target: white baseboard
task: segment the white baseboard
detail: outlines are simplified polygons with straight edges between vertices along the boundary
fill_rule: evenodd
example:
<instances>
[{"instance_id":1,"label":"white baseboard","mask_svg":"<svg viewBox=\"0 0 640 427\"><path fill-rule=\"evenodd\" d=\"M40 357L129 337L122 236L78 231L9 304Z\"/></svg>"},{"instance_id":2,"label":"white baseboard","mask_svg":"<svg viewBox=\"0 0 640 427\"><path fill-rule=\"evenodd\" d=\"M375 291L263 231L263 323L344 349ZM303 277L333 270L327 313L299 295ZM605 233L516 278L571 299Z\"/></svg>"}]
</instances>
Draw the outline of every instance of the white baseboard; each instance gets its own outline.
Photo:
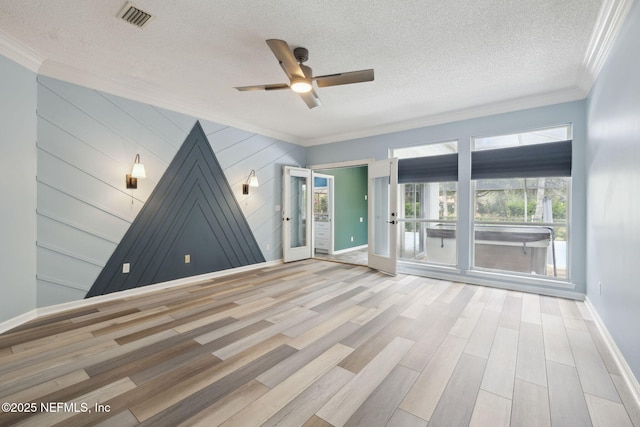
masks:
<instances>
[{"instance_id":1,"label":"white baseboard","mask_svg":"<svg viewBox=\"0 0 640 427\"><path fill-rule=\"evenodd\" d=\"M603 337L608 349L612 355L625 382L629 388L638 408L640 408L640 385L619 349L609 332L607 328L594 307L588 297L585 300L585 305L588 309L595 323Z\"/></svg>"},{"instance_id":2,"label":"white baseboard","mask_svg":"<svg viewBox=\"0 0 640 427\"><path fill-rule=\"evenodd\" d=\"M409 274L437 279L502 289L570 299L582 301L586 297L583 293L571 291L575 286L571 284L564 284L542 280L530 280L526 278L512 276L501 274L486 274L483 272L471 272L467 271L462 275L463 271L456 268L444 266L429 266L428 269L421 265L405 262L398 265L398 272L405 274ZM568 289L557 289L561 287Z\"/></svg>"},{"instance_id":3,"label":"white baseboard","mask_svg":"<svg viewBox=\"0 0 640 427\"><path fill-rule=\"evenodd\" d=\"M21 325L40 316L55 314L66 310L80 308L84 306L89 306L98 303L136 296L167 288L204 282L224 276L282 264L282 259L257 264L193 276L155 284L88 298L44 307L40 307L0 323L0 334Z\"/></svg>"},{"instance_id":4,"label":"white baseboard","mask_svg":"<svg viewBox=\"0 0 640 427\"><path fill-rule=\"evenodd\" d=\"M353 251L363 249L365 249L369 246L367 245L360 245L362 246L353 247L335 251L334 250L332 254L335 255L347 253Z\"/></svg>"},{"instance_id":5,"label":"white baseboard","mask_svg":"<svg viewBox=\"0 0 640 427\"><path fill-rule=\"evenodd\" d=\"M0 323L0 334L6 331L17 327L25 323L38 317L38 309L34 309L30 311L17 316Z\"/></svg>"}]
</instances>

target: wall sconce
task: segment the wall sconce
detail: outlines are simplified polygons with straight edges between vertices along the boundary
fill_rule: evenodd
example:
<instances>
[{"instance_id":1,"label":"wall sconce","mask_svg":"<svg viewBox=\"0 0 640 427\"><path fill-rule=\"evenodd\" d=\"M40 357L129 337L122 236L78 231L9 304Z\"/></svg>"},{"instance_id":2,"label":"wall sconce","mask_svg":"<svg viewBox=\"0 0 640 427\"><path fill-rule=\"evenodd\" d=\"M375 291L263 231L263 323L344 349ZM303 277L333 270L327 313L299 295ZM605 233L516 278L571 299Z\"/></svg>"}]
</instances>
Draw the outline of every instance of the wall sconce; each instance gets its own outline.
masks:
<instances>
[{"instance_id":1,"label":"wall sconce","mask_svg":"<svg viewBox=\"0 0 640 427\"><path fill-rule=\"evenodd\" d=\"M131 173L126 175L126 188L131 189L137 189L137 180L146 178L146 174L144 166L140 161L140 155L136 154L133 167Z\"/></svg>"},{"instance_id":2,"label":"wall sconce","mask_svg":"<svg viewBox=\"0 0 640 427\"><path fill-rule=\"evenodd\" d=\"M242 192L245 196L249 194L249 187L258 187L259 185L258 179L257 179L256 175L255 170L251 170L246 182L243 186Z\"/></svg>"}]
</instances>

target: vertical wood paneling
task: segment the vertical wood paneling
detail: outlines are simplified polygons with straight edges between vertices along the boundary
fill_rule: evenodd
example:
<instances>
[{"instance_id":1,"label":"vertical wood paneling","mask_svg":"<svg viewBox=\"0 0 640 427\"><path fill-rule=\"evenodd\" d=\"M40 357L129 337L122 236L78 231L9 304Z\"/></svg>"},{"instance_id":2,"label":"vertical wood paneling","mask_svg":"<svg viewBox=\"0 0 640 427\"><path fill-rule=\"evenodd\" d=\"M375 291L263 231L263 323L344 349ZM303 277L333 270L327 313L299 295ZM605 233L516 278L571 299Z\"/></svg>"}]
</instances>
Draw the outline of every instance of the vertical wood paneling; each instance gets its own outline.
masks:
<instances>
[{"instance_id":1,"label":"vertical wood paneling","mask_svg":"<svg viewBox=\"0 0 640 427\"><path fill-rule=\"evenodd\" d=\"M95 265L105 265L113 251L144 205L197 119L193 117L154 106L133 101L40 75L37 82L38 100L37 116L38 144L37 204L38 218L38 253L44 253L37 267L37 283L38 307L82 298L81 289L89 289L96 276ZM303 165L306 158L306 148L205 120L202 125L227 179L266 260L281 259L281 217L274 207L281 203L281 179L279 175L282 165ZM125 174L129 172L137 152L145 165L148 179L140 180L136 190L125 189ZM241 186L252 169L256 169L261 186L246 196L241 194Z\"/></svg>"}]
</instances>

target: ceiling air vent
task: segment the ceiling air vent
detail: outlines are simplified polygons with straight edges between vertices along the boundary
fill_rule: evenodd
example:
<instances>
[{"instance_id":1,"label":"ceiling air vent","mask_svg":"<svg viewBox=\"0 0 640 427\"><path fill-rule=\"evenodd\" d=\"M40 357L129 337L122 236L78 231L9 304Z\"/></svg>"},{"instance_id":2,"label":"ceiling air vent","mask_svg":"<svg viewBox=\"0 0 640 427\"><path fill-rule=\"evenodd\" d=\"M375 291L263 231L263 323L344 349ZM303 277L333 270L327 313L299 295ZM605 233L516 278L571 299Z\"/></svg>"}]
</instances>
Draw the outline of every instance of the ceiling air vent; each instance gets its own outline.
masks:
<instances>
[{"instance_id":1,"label":"ceiling air vent","mask_svg":"<svg viewBox=\"0 0 640 427\"><path fill-rule=\"evenodd\" d=\"M146 24L152 19L152 15L134 6L130 3L126 3L117 16L122 19L129 23L139 27L143 27Z\"/></svg>"}]
</instances>

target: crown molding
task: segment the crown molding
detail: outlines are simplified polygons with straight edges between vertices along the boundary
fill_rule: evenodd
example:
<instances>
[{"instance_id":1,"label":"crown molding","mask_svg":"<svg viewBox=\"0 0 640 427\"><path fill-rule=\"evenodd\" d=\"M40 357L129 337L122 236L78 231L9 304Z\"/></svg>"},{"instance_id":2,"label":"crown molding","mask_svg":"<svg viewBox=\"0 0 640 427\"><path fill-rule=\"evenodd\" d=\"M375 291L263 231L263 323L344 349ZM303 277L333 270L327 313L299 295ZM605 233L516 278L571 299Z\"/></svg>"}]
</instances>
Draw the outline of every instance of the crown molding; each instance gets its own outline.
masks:
<instances>
[{"instance_id":1,"label":"crown molding","mask_svg":"<svg viewBox=\"0 0 640 427\"><path fill-rule=\"evenodd\" d=\"M578 76L575 87L530 97L524 97L425 117L407 121L400 122L359 131L305 140L301 145L312 146L367 137L468 119L537 107L587 98L590 90L605 62L617 36L633 4L633 0L604 0L594 27L589 45Z\"/></svg>"},{"instance_id":2,"label":"crown molding","mask_svg":"<svg viewBox=\"0 0 640 427\"><path fill-rule=\"evenodd\" d=\"M582 70L578 78L578 87L586 93L589 93L611 50L615 40L633 4L633 0L604 0L594 27L590 42L585 55L582 66Z\"/></svg>"},{"instance_id":3,"label":"crown molding","mask_svg":"<svg viewBox=\"0 0 640 427\"><path fill-rule=\"evenodd\" d=\"M39 69L45 58L35 51L8 34L0 30L0 54L30 70L35 73L38 73Z\"/></svg>"},{"instance_id":4,"label":"crown molding","mask_svg":"<svg viewBox=\"0 0 640 427\"><path fill-rule=\"evenodd\" d=\"M244 121L218 115L196 106L181 102L171 93L156 89L129 86L113 80L99 76L46 59L40 67L39 74L76 84L93 89L189 115L199 119L209 120L264 136L306 147L356 139L440 124L555 104L584 99L588 93L576 87L502 101L438 114L342 134L336 134L318 138L303 139L266 128Z\"/></svg>"},{"instance_id":5,"label":"crown molding","mask_svg":"<svg viewBox=\"0 0 640 427\"><path fill-rule=\"evenodd\" d=\"M128 86L116 81L88 73L60 63L45 60L40 67L39 74L69 82L93 89L189 115L198 118L212 121L264 136L306 147L356 139L440 124L555 104L583 99L587 96L586 92L577 87L512 99L465 109L438 114L342 134L336 134L318 138L302 139L289 134L285 134L244 121L217 115L198 107L181 102L171 93L153 89Z\"/></svg>"},{"instance_id":6,"label":"crown molding","mask_svg":"<svg viewBox=\"0 0 640 427\"><path fill-rule=\"evenodd\" d=\"M584 99L588 94L576 86L575 87L529 96L515 98L508 100L438 114L366 129L359 131L306 140L301 143L307 147L380 135L465 120L539 107Z\"/></svg>"},{"instance_id":7,"label":"crown molding","mask_svg":"<svg viewBox=\"0 0 640 427\"><path fill-rule=\"evenodd\" d=\"M0 30L0 54L36 73L59 79L94 89L190 115L202 119L209 120L287 142L307 147L367 137L479 117L583 99L587 96L600 71L633 4L633 0L604 0L594 27L589 45L577 78L576 87L528 97L523 97L414 119L351 132L308 139L301 138L209 111L204 107L182 102L173 94L158 88L140 88L95 75L51 61L11 36Z\"/></svg>"}]
</instances>

